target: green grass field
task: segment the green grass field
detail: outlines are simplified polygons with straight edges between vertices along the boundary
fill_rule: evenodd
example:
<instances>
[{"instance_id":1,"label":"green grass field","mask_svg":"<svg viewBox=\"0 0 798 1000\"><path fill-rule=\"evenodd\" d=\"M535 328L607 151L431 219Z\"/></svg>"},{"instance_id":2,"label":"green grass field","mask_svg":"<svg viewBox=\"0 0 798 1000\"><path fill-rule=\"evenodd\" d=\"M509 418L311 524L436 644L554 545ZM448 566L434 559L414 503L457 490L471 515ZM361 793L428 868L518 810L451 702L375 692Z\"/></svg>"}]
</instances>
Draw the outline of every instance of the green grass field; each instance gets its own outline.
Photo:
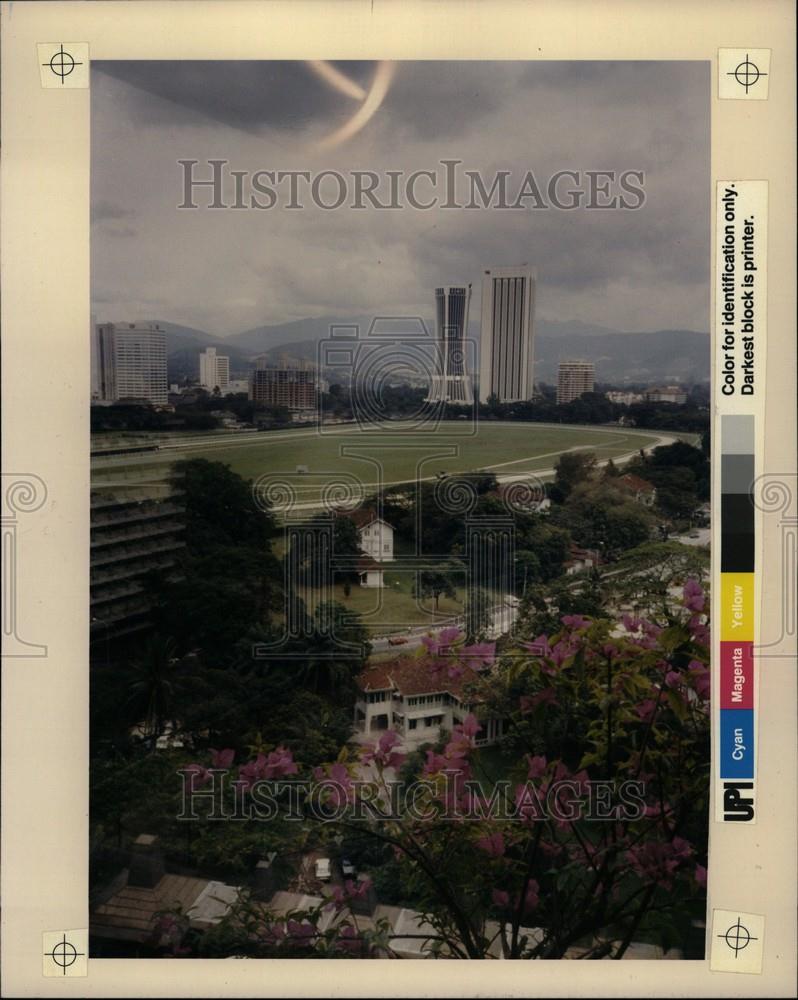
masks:
<instances>
[{"instance_id":1,"label":"green grass field","mask_svg":"<svg viewBox=\"0 0 798 1000\"><path fill-rule=\"evenodd\" d=\"M398 585L396 579L399 574L386 574L386 585L383 589L365 588L352 584L348 598L341 584L335 584L333 598L348 610L359 615L364 625L376 634L384 635L404 631L411 626L424 626L431 627L438 622L444 622L463 613L463 590L458 588L454 599L441 595L436 611L433 598L415 598L409 585ZM308 589L299 591L308 608L313 609L318 605L319 593Z\"/></svg>"},{"instance_id":2,"label":"green grass field","mask_svg":"<svg viewBox=\"0 0 798 1000\"><path fill-rule=\"evenodd\" d=\"M434 479L439 472L454 473L481 469L490 470L500 477L537 472L548 478L560 454L569 450L593 451L600 461L625 456L656 444L659 434L626 429L517 423L481 422L472 434L459 422L442 423L434 432L418 433L398 423L392 432L363 433L353 426L341 426L332 433L319 434L315 428L223 436L163 439L160 452L138 458L98 459L92 460L92 488L153 485L165 481L174 462L184 458L200 457L224 462L245 478L256 480L262 476L288 479L299 503L318 504L324 486L335 480L347 481L368 494L379 486L420 479ZM297 474L297 466L307 466L307 474Z\"/></svg>"}]
</instances>

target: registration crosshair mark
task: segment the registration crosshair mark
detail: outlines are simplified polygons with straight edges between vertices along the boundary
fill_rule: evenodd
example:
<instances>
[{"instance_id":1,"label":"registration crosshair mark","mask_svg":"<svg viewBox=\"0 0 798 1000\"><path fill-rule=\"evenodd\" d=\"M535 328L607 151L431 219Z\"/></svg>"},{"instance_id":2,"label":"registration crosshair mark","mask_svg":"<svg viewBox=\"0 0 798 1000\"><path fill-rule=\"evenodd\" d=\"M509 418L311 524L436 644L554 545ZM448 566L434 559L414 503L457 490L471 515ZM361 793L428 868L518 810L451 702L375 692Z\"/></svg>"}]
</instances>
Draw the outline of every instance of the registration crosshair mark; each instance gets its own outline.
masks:
<instances>
[{"instance_id":1,"label":"registration crosshair mark","mask_svg":"<svg viewBox=\"0 0 798 1000\"><path fill-rule=\"evenodd\" d=\"M757 65L749 60L748 54L746 54L745 60L738 64L736 68L732 71L727 72L727 76L733 76L738 83L744 87L746 94L758 82L760 78L768 75L767 73L760 71Z\"/></svg>"},{"instance_id":2,"label":"registration crosshair mark","mask_svg":"<svg viewBox=\"0 0 798 1000\"><path fill-rule=\"evenodd\" d=\"M65 51L61 42L59 51L55 52L49 61L42 64L44 66L48 66L53 73L61 79L61 84L63 85L66 77L72 73L76 66L82 65L82 62L76 61L70 53Z\"/></svg>"},{"instance_id":3,"label":"registration crosshair mark","mask_svg":"<svg viewBox=\"0 0 798 1000\"><path fill-rule=\"evenodd\" d=\"M751 941L759 940L754 936L752 936L748 930L741 922L739 916L737 922L729 927L726 932L717 936L725 940L728 947L733 951L736 959L739 952L745 949Z\"/></svg>"}]
</instances>

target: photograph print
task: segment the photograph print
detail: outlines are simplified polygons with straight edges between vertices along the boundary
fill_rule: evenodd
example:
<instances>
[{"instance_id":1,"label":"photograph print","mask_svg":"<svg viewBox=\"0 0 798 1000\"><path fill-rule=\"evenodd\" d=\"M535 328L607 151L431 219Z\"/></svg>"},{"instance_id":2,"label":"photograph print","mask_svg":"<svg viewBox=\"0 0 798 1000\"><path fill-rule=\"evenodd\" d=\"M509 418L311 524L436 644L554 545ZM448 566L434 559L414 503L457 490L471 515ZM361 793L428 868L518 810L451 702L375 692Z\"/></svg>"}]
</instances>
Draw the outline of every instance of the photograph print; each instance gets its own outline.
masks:
<instances>
[{"instance_id":1,"label":"photograph print","mask_svg":"<svg viewBox=\"0 0 798 1000\"><path fill-rule=\"evenodd\" d=\"M109 958L600 959L704 959L710 772L710 63L697 61L91 61L91 99L90 685L90 955Z\"/></svg>"}]
</instances>

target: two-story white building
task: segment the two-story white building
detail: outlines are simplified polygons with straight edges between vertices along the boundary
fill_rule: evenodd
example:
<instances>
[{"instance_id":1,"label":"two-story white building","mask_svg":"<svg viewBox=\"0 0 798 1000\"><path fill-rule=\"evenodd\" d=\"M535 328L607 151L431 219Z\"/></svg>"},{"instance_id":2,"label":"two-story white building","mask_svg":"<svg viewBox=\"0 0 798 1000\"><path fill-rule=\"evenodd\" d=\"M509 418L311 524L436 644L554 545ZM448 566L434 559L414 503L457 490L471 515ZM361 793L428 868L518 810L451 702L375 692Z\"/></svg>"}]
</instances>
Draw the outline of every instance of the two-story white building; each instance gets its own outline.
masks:
<instances>
[{"instance_id":1,"label":"two-story white building","mask_svg":"<svg viewBox=\"0 0 798 1000\"><path fill-rule=\"evenodd\" d=\"M355 728L360 733L369 735L392 729L400 736L406 748L412 749L423 743L437 741L441 735L448 733L474 709L471 700L464 693L464 688L478 676L468 668L461 677L451 678L446 675L434 676L427 661L410 656L405 656L367 666L357 679L359 691L355 706ZM482 723L483 728L476 740L477 745L487 745L497 742L504 732L504 720L488 717Z\"/></svg>"},{"instance_id":2,"label":"two-story white building","mask_svg":"<svg viewBox=\"0 0 798 1000\"><path fill-rule=\"evenodd\" d=\"M378 516L373 509L353 511L351 518L355 524L358 532L358 544L364 555L357 565L360 586L382 588L384 584L383 573L383 563L394 561L394 529L390 524Z\"/></svg>"}]
</instances>

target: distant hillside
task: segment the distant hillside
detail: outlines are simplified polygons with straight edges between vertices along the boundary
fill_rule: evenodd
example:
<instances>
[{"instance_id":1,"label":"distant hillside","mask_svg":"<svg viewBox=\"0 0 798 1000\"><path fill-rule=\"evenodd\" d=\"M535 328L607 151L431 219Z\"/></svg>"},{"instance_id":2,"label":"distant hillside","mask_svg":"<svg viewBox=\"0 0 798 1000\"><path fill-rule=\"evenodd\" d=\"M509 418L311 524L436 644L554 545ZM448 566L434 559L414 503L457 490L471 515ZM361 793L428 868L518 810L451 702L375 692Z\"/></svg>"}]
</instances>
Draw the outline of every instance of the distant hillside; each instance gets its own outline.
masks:
<instances>
[{"instance_id":1,"label":"distant hillside","mask_svg":"<svg viewBox=\"0 0 798 1000\"><path fill-rule=\"evenodd\" d=\"M548 336L572 336L593 337L611 334L623 333L623 335L630 335L615 329L574 320L568 321L548 320L538 318L536 322L537 335Z\"/></svg>"},{"instance_id":2,"label":"distant hillside","mask_svg":"<svg viewBox=\"0 0 798 1000\"><path fill-rule=\"evenodd\" d=\"M194 328L159 320L151 321L159 324L166 334L168 365L168 377L170 381L178 381L186 377L197 378L199 371L199 355L206 347L215 346L220 354L229 355L231 371L246 369L249 365L249 354L228 346L227 340Z\"/></svg>"},{"instance_id":3,"label":"distant hillside","mask_svg":"<svg viewBox=\"0 0 798 1000\"><path fill-rule=\"evenodd\" d=\"M558 363L565 360L582 359L594 362L597 380L604 382L666 382L670 379L701 381L710 377L710 340L708 334L685 330L664 330L645 333L623 332L589 323L539 320L536 325L536 379L549 382L556 381ZM245 370L257 354L264 353L275 359L284 354L297 359L312 360L316 357L318 340L329 337L332 325L358 326L365 334L371 319L363 317L344 318L321 317L298 320L290 323L257 327L227 338L219 338L200 330L160 321L167 334L170 379L198 375L198 353L207 346L213 346L230 357L231 370ZM473 318L468 333L476 342L479 338L479 321Z\"/></svg>"},{"instance_id":4,"label":"distant hillside","mask_svg":"<svg viewBox=\"0 0 798 1000\"><path fill-rule=\"evenodd\" d=\"M227 338L225 342L242 350L254 353L266 352L273 348L309 341L314 342L330 336L330 328L334 325L358 325L367 331L370 320L362 317L348 318L320 317L297 320L293 322L271 326L266 325L251 329Z\"/></svg>"},{"instance_id":5,"label":"distant hillside","mask_svg":"<svg viewBox=\"0 0 798 1000\"><path fill-rule=\"evenodd\" d=\"M217 339L205 331L166 321L156 319L151 321L159 325L167 333L167 349L168 353L186 348L190 349L195 348L199 350L216 343Z\"/></svg>"},{"instance_id":6,"label":"distant hillside","mask_svg":"<svg viewBox=\"0 0 798 1000\"><path fill-rule=\"evenodd\" d=\"M594 362L596 380L606 382L634 381L647 382L666 382L673 377L691 381L701 381L710 378L710 338L708 334L682 330L666 330L649 333L611 333L587 335L548 333L542 323L535 344L536 376L539 380L551 382L556 380L559 361L581 359Z\"/></svg>"}]
</instances>

